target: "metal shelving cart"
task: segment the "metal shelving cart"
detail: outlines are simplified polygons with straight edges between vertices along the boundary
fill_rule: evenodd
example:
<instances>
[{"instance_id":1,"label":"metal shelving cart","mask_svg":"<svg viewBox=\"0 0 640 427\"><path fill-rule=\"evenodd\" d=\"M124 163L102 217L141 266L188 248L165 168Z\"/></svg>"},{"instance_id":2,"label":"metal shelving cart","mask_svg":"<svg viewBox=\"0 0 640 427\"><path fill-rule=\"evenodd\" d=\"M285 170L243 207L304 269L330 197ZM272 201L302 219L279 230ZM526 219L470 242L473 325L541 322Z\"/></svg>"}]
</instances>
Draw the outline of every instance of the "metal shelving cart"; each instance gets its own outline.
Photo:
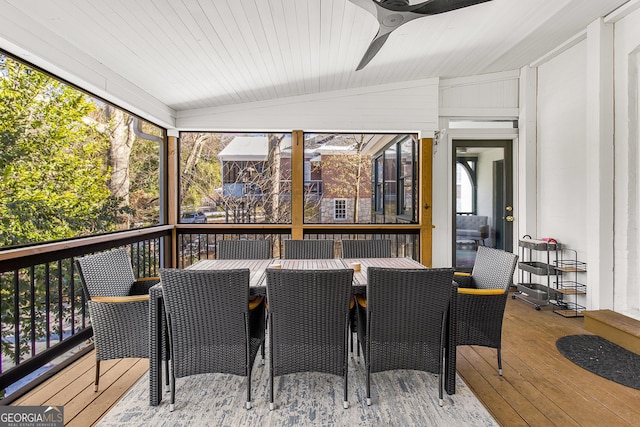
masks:
<instances>
[{"instance_id":1,"label":"metal shelving cart","mask_svg":"<svg viewBox=\"0 0 640 427\"><path fill-rule=\"evenodd\" d=\"M582 311L586 308L578 303L578 295L582 295L586 294L586 285L578 281L578 274L586 272L586 263L578 261L577 251L565 248L561 252L561 257L555 264L555 269L558 273L557 278L556 296L553 311L565 317L583 317ZM568 259L564 257L568 252L573 255Z\"/></svg>"},{"instance_id":2,"label":"metal shelving cart","mask_svg":"<svg viewBox=\"0 0 640 427\"><path fill-rule=\"evenodd\" d=\"M556 289L551 286L552 281L551 277L557 275L556 267L559 260L558 255L560 248L560 244L551 239L547 240L541 240L533 239L528 234L518 241L521 250L520 261L518 265L520 273L520 281L517 285L517 292L512 295L512 298L521 300L534 306L536 310L540 310L540 307L549 305L551 300L557 299ZM546 258L546 262L533 259L533 252L545 252ZM533 275L546 278L546 284L533 281ZM544 254L541 258L545 258Z\"/></svg>"}]
</instances>

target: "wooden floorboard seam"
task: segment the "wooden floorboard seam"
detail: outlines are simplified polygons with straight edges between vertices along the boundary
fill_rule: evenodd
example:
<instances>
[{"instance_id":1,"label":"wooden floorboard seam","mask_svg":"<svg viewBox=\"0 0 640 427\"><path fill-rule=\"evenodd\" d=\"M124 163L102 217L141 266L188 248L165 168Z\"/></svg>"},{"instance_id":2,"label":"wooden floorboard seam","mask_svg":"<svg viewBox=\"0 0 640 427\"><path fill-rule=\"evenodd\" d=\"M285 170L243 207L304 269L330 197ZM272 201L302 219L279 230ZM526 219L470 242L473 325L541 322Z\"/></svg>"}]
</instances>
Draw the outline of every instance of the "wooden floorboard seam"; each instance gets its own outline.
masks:
<instances>
[{"instance_id":1,"label":"wooden floorboard seam","mask_svg":"<svg viewBox=\"0 0 640 427\"><path fill-rule=\"evenodd\" d=\"M584 370L561 356L555 347L555 341L564 335L590 334L584 327L582 319L566 318L553 313L551 307L544 307L539 312L521 301L508 299L503 328L503 377L498 376L495 350L481 347L467 346L458 348L458 374L501 426L523 425L576 426L613 426L636 425L640 416L640 391L611 382ZM148 359L128 359L104 362L99 393L93 393L95 353L92 352L16 401L13 405L52 405L65 404L65 425L80 426L95 425L148 370Z\"/></svg>"}]
</instances>

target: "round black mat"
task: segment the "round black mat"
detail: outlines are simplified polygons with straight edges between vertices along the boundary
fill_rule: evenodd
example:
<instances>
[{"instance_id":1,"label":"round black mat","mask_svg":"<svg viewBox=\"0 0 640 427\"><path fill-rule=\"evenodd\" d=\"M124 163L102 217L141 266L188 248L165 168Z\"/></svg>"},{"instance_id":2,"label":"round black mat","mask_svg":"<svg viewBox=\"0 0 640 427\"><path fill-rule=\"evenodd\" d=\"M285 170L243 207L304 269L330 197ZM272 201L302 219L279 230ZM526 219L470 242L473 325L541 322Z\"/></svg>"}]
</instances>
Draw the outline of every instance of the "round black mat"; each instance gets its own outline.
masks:
<instances>
[{"instance_id":1,"label":"round black mat","mask_svg":"<svg viewBox=\"0 0 640 427\"><path fill-rule=\"evenodd\" d=\"M563 337L557 340L556 346L560 353L579 366L607 379L635 389L640 389L640 355L629 351L597 335L573 335Z\"/></svg>"}]
</instances>

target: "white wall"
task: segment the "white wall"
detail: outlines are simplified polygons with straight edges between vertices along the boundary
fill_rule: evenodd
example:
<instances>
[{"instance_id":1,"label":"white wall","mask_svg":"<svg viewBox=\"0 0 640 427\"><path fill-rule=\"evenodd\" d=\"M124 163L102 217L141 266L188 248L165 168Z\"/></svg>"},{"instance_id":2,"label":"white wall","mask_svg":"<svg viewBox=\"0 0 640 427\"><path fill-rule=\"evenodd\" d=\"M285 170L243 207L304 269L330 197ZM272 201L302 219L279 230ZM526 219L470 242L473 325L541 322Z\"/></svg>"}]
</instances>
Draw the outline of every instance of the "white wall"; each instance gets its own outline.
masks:
<instances>
[{"instance_id":1,"label":"white wall","mask_svg":"<svg viewBox=\"0 0 640 427\"><path fill-rule=\"evenodd\" d=\"M614 59L615 73L615 192L615 261L613 297L614 301L614 309L640 319L640 261L639 248L640 234L638 230L640 179L638 173L640 166L638 145L640 141L639 106L638 100L640 93L640 11L635 11L615 24L615 55Z\"/></svg>"},{"instance_id":2,"label":"white wall","mask_svg":"<svg viewBox=\"0 0 640 427\"><path fill-rule=\"evenodd\" d=\"M532 237L553 237L572 248L585 251L587 227L585 223L586 177L586 154L585 150L586 130L586 43L582 42L549 62L539 67L538 74L538 120L537 124L538 144L538 231L544 235ZM529 230L520 231L531 234Z\"/></svg>"},{"instance_id":3,"label":"white wall","mask_svg":"<svg viewBox=\"0 0 640 427\"><path fill-rule=\"evenodd\" d=\"M590 231L586 223L587 178L586 159L586 63L587 59L586 42L583 41L538 68L538 113L537 127L538 143L537 156L538 160L537 181L537 231L521 230L521 234L530 234L533 238L552 237L565 246L578 251L578 258L585 262L587 249L587 235ZM581 297L579 301L583 306L586 302L585 297Z\"/></svg>"}]
</instances>

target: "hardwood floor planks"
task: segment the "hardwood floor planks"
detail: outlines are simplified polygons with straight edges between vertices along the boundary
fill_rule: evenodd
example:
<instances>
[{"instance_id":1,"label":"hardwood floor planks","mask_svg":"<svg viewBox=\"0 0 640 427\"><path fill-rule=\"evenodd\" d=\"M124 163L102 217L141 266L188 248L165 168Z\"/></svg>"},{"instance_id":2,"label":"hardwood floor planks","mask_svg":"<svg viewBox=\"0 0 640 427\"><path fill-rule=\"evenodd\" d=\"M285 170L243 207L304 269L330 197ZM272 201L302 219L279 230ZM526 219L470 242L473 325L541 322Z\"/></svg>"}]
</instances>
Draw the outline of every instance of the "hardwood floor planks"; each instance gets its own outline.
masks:
<instances>
[{"instance_id":1,"label":"hardwood floor planks","mask_svg":"<svg viewBox=\"0 0 640 427\"><path fill-rule=\"evenodd\" d=\"M89 372L93 380L93 371L95 364L95 353L93 352L74 363L71 367L64 370L37 387L27 394L16 400L12 405L43 405L47 402L51 403L52 397L58 393L65 392L67 389L75 387L82 383L81 377ZM75 393L65 393L70 394L75 395Z\"/></svg>"},{"instance_id":2,"label":"hardwood floor planks","mask_svg":"<svg viewBox=\"0 0 640 427\"><path fill-rule=\"evenodd\" d=\"M496 353L493 349L466 346L458 348L458 373L502 426L597 426L602 425L615 426L636 425L640 415L640 391L614 383L584 370L561 356L555 346L556 339L566 335L588 334L581 318L565 318L552 312L551 307L544 307L539 311L521 301L508 299L503 332L503 377L498 376ZM65 422L71 426L93 426L148 369L148 360L132 359L104 362L99 393L93 393L94 354L91 353L18 400L13 404L26 405L65 404Z\"/></svg>"},{"instance_id":3,"label":"hardwood floor planks","mask_svg":"<svg viewBox=\"0 0 640 427\"><path fill-rule=\"evenodd\" d=\"M467 347L467 352L462 346L459 350L459 354L464 352L464 356L467 361L477 369L484 380L491 385L497 395L502 396L512 408L518 408L518 411L514 410L523 419L526 424L522 425L548 425L550 421L544 412L540 411L527 396L525 396L511 383L512 377L500 376L497 371L497 363L494 349ZM512 423L505 420L503 424L508 425ZM499 418L503 418L503 413L499 412ZM488 403L484 406L489 406L492 404ZM506 367L503 360L503 368ZM478 397L483 400L484 396ZM498 418L495 414L493 418ZM485 356L489 356L488 360Z\"/></svg>"},{"instance_id":4,"label":"hardwood floor planks","mask_svg":"<svg viewBox=\"0 0 640 427\"><path fill-rule=\"evenodd\" d=\"M66 424L71 425L86 426L91 425L98 421L132 385L131 379L136 381L148 371L148 360L136 359L132 366L128 363L115 363L101 378L99 391L95 393L92 381L77 397L77 398L65 405L65 418ZM83 409L89 405L92 411L87 412Z\"/></svg>"},{"instance_id":5,"label":"hardwood floor planks","mask_svg":"<svg viewBox=\"0 0 640 427\"><path fill-rule=\"evenodd\" d=\"M469 387L497 421L502 425L516 426L527 425L524 420L521 414L518 413L504 396L500 395L495 389L466 358L464 352L458 351L459 358L458 367L458 372Z\"/></svg>"}]
</instances>

